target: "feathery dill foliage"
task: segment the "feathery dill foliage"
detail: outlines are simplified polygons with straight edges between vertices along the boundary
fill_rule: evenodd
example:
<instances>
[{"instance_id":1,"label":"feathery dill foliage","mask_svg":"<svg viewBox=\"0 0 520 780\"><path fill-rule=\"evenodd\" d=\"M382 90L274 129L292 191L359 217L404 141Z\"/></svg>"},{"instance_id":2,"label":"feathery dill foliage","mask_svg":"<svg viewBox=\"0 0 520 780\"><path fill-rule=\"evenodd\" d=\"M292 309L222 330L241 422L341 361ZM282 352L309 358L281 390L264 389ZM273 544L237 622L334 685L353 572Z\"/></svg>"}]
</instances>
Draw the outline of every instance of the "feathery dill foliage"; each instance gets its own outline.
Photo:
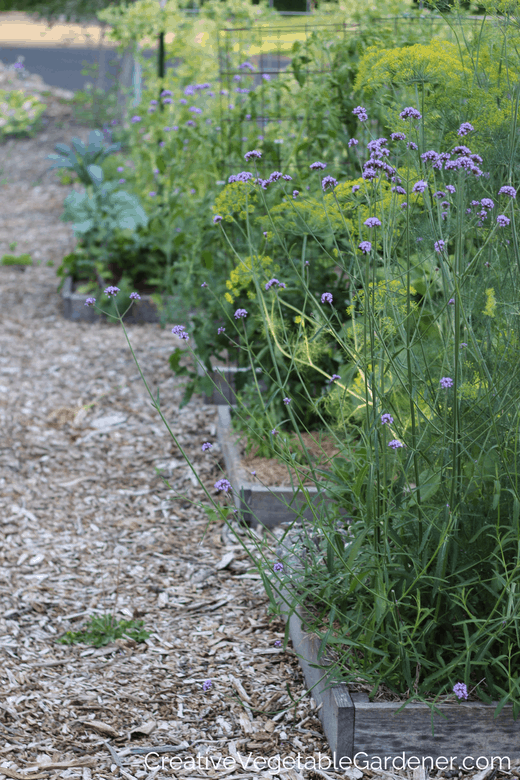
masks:
<instances>
[{"instance_id":1,"label":"feathery dill foliage","mask_svg":"<svg viewBox=\"0 0 520 780\"><path fill-rule=\"evenodd\" d=\"M484 702L512 703L515 718L520 712L520 689L517 671L520 660L520 496L519 473L520 397L520 253L516 230L517 129L520 65L512 41L520 28L503 20L500 26L483 26L472 39L460 34L457 44L441 41L399 49L369 50L360 65L357 86L372 96L385 84L386 138L372 138L361 111L357 150L361 177L320 193L321 169L309 194L291 198L292 184L283 202L270 207L257 179L234 185L255 208L243 210L247 243L247 278L247 298L256 301L257 342L244 338L239 345L253 365L260 366L266 352L276 367L270 378L276 390L269 400L260 393L266 430L275 399L293 398L276 430L302 429L310 418L326 426L344 453L320 473L319 489L330 501L314 509L314 522L300 533L303 567L293 579L292 598L309 609L305 621L335 653L337 678L385 686L407 698L424 700L450 693L458 680ZM295 465L281 435L272 443L281 459ZM264 289L276 257L276 274L288 287ZM233 306L240 305L246 288L233 283ZM268 579L277 591L291 566L288 558L283 576ZM320 394L312 393L312 381L320 383ZM325 277L333 269L335 282Z\"/></svg>"}]
</instances>

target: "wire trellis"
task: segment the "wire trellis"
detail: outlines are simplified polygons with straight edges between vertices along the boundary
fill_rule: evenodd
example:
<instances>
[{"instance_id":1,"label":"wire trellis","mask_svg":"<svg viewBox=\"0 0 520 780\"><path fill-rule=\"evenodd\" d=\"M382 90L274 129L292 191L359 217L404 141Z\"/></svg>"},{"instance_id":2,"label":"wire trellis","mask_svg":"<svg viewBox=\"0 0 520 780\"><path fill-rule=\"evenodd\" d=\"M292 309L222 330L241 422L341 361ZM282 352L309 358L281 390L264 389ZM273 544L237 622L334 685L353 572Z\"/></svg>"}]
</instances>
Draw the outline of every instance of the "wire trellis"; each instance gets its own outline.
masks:
<instances>
[{"instance_id":1,"label":"wire trellis","mask_svg":"<svg viewBox=\"0 0 520 780\"><path fill-rule=\"evenodd\" d=\"M353 23L313 24L312 16L299 17L299 23L222 29L218 32L218 46L220 90L220 153L223 178L244 168L244 153L255 147L262 151L262 160L256 164L260 172L279 170L285 156L285 171L290 173L311 162L282 152L297 137L306 137L306 126L312 107L306 105L306 113L294 113L291 101L291 88L297 86L295 79L296 74L306 82L313 81L317 88L327 80L331 73L332 65L326 46L313 49L313 58L299 57L297 49L311 40L320 37L328 41L348 41L362 31L362 25ZM431 41L441 25L449 38L450 29L443 17L433 14L422 15L416 12L407 16L379 18L370 22L388 30L390 39L398 40L404 26L412 27L421 35L421 41ZM463 25L482 25L482 17L467 17L462 20ZM265 81L275 82L277 89L265 89ZM294 66L296 42L297 74Z\"/></svg>"}]
</instances>

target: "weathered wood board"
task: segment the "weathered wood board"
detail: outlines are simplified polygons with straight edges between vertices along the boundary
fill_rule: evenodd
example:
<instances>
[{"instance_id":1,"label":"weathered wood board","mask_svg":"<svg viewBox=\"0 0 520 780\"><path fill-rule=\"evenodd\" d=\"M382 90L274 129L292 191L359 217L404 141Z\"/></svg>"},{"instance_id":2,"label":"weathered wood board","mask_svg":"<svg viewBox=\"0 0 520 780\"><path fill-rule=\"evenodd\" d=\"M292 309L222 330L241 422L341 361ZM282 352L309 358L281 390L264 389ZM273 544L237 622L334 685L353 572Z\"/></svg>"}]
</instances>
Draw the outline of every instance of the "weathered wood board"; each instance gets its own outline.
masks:
<instances>
[{"instance_id":1,"label":"weathered wood board","mask_svg":"<svg viewBox=\"0 0 520 780\"><path fill-rule=\"evenodd\" d=\"M324 671L311 666L317 663L319 640L303 631L301 615L295 612L289 617L289 633L313 698L322 705L319 715L337 766L345 770L349 765L349 759L355 761L356 766L390 771L403 768L412 769L422 764L428 769L436 765L440 769L454 769L460 766L475 770L488 768L486 762L508 769L507 758L512 761L520 758L520 719L513 721L512 706L506 705L495 719L494 714L496 704L486 705L481 703L467 702L438 705L439 715L432 715L429 705L418 703L409 704L399 712L400 703L371 703L365 693L349 693L347 685L329 684ZM432 716L434 731L432 735Z\"/></svg>"}]
</instances>

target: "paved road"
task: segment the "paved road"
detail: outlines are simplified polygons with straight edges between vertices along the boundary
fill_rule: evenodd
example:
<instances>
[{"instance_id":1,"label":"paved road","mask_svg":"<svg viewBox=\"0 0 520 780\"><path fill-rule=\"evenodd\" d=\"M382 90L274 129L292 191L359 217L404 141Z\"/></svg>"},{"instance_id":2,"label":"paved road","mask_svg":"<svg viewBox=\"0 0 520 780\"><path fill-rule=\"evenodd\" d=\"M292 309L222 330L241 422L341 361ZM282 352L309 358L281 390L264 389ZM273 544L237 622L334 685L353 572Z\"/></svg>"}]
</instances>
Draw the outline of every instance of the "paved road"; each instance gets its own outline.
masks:
<instances>
[{"instance_id":1,"label":"paved road","mask_svg":"<svg viewBox=\"0 0 520 780\"><path fill-rule=\"evenodd\" d=\"M60 47L41 47L9 46L0 44L0 60L5 64L14 64L21 55L25 58L24 63L25 67L29 72L39 74L48 85L75 91L84 88L85 83L93 80L93 76L85 76L81 74L85 61L91 65L95 64L98 59L98 48ZM116 75L116 67L109 63L117 58L117 52L112 48L103 50L106 63L106 72L102 88L107 89L112 83L108 74ZM156 55L152 50L144 54L149 57Z\"/></svg>"}]
</instances>

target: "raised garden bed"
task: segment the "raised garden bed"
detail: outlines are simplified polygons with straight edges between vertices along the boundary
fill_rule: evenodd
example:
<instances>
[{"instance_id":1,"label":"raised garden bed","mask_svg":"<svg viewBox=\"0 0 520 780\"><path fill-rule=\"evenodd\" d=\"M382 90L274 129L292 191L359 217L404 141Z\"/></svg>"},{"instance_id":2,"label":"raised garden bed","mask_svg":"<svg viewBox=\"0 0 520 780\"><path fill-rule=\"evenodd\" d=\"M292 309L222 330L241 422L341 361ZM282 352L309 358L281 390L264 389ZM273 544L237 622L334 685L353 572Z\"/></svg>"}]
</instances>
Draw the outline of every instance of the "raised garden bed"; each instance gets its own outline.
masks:
<instances>
[{"instance_id":1,"label":"raised garden bed","mask_svg":"<svg viewBox=\"0 0 520 780\"><path fill-rule=\"evenodd\" d=\"M307 687L320 708L318 713L329 744L336 768L343 771L352 766L377 770L416 769L424 764L425 770L432 768L455 770L467 758L465 769L481 770L487 768L484 758L490 762L492 756L512 759L520 759L520 719L513 721L512 706L505 705L495 720L494 713L496 703L488 705L479 702L439 703L437 708L441 714L433 716L428 705L421 703L412 703L400 710L402 702L370 702L367 693L350 691L347 685L331 682L331 677L316 666L321 642L318 638L305 631L302 608L298 608L290 614L287 604L282 604L281 609L284 620L289 623L289 635L303 671ZM299 566L294 554L295 539L293 534L277 551L279 558L291 561L291 568L297 571ZM289 590L285 590L285 598L290 602ZM510 769L505 761L502 767ZM480 757L479 766L474 762Z\"/></svg>"},{"instance_id":2,"label":"raised garden bed","mask_svg":"<svg viewBox=\"0 0 520 780\"><path fill-rule=\"evenodd\" d=\"M63 314L66 319L76 321L81 321L96 322L106 318L94 308L86 306L85 303L88 295L74 292L72 278L67 276L63 285L61 293L63 305ZM160 321L159 312L155 303L150 295L142 295L141 300L134 302L131 309L125 317L125 322L129 324L144 323L156 323Z\"/></svg>"},{"instance_id":3,"label":"raised garden bed","mask_svg":"<svg viewBox=\"0 0 520 780\"><path fill-rule=\"evenodd\" d=\"M236 376L241 373L250 371L251 369L247 367L239 367L231 365L213 365L212 380L214 387L211 395L204 393L203 396L205 403L219 405L236 405ZM208 372L205 366L201 361L197 365L197 372L199 376L203 376ZM257 368L257 373L261 374L261 368ZM263 384L261 378L259 381L260 388Z\"/></svg>"},{"instance_id":4,"label":"raised garden bed","mask_svg":"<svg viewBox=\"0 0 520 780\"><path fill-rule=\"evenodd\" d=\"M244 522L251 526L263 525L272 528L286 522L292 522L300 515L307 520L311 520L313 515L312 510L308 507L301 512L302 505L306 504L307 500L301 489L293 490L292 486L268 486L257 481L241 465L241 454L231 424L231 415L229 406L219 406L218 410L217 433L225 463L227 477L232 485L235 504ZM304 488L316 505L324 499L316 487L309 485Z\"/></svg>"}]
</instances>

